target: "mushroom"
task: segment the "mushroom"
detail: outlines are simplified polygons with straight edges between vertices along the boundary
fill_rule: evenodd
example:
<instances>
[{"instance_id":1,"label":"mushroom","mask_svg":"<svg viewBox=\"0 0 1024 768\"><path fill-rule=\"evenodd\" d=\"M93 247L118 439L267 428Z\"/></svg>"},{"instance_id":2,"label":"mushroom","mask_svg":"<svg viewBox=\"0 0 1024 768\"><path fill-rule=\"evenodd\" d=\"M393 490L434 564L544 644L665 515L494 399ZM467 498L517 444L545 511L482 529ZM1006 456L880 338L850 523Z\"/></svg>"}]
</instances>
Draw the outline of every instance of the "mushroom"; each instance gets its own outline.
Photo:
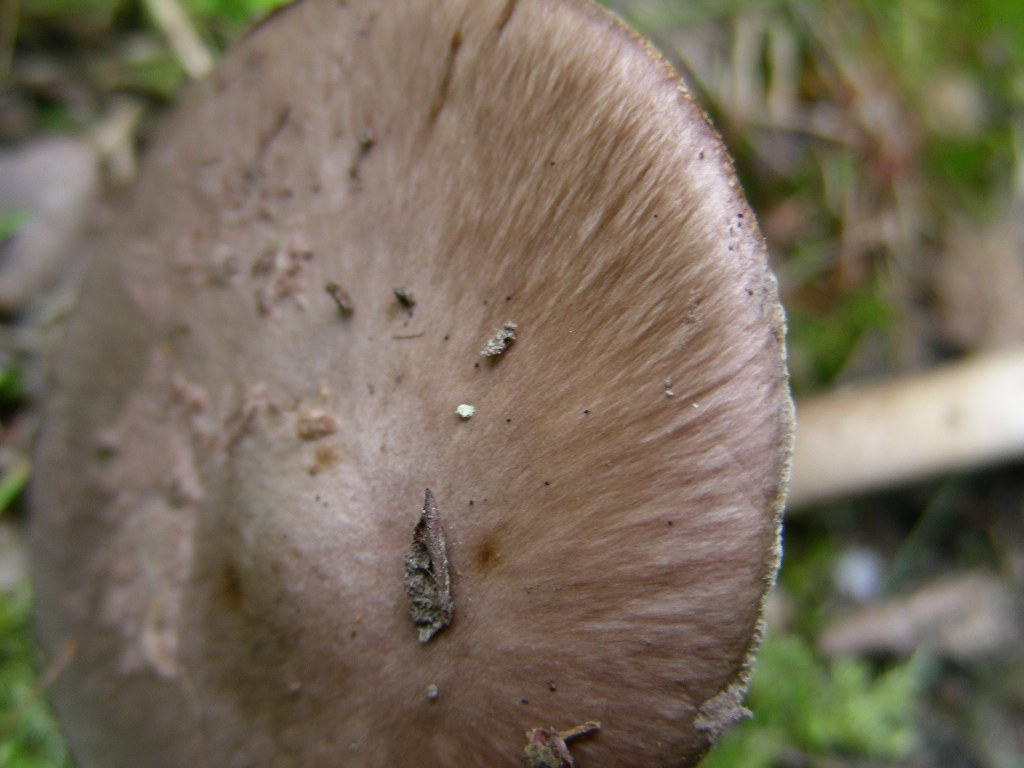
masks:
<instances>
[{"instance_id":1,"label":"mushroom","mask_svg":"<svg viewBox=\"0 0 1024 768\"><path fill-rule=\"evenodd\" d=\"M152 146L119 219L99 238L59 355L37 451L32 546L39 636L50 655L74 639L78 651L51 691L80 768L127 766L347 766L351 768L519 765L530 733L571 734L582 722L602 725L565 745L580 768L693 765L727 724L745 714L741 700L759 638L762 601L774 578L791 427L781 311L761 237L721 141L670 67L613 17L583 0L301 1L276 14L242 40L210 78L197 84ZM420 643L404 581L428 487L444 539L434 549L450 573L448 623ZM512 317L520 337L494 364L480 360L480 343ZM340 320L330 284L345 286L357 309ZM415 294L414 314L395 301L395 285ZM477 406L470 421L451 418L458 401ZM437 566L418 559L420 577Z\"/></svg>"}]
</instances>

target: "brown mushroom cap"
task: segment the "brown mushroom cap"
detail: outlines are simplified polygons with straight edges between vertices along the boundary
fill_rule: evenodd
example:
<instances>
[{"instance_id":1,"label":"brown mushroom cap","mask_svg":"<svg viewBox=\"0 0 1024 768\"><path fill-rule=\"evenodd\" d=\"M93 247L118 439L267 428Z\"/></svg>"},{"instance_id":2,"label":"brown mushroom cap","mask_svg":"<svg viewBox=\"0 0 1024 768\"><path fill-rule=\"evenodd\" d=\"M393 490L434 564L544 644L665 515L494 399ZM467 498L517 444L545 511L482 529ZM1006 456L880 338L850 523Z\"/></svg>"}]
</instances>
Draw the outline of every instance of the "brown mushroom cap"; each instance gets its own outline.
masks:
<instances>
[{"instance_id":1,"label":"brown mushroom cap","mask_svg":"<svg viewBox=\"0 0 1024 768\"><path fill-rule=\"evenodd\" d=\"M580 768L686 765L697 760L723 725L738 716L765 593L773 581L791 427L781 312L760 235L719 139L668 65L608 14L581 0L302 0L258 27L188 99L157 141L120 219L99 242L54 374L53 393L38 448L33 545L40 636L51 655L72 641L77 653L54 687L54 700L80 766L341 766L365 768L517 765L533 728L564 732L592 720L603 725L568 744ZM429 487L448 541L454 621L419 643L402 575ZM516 341L494 358L479 351L508 321L516 324ZM476 406L471 420L454 415L459 403ZM395 300L400 286L415 304Z\"/></svg>"}]
</instances>

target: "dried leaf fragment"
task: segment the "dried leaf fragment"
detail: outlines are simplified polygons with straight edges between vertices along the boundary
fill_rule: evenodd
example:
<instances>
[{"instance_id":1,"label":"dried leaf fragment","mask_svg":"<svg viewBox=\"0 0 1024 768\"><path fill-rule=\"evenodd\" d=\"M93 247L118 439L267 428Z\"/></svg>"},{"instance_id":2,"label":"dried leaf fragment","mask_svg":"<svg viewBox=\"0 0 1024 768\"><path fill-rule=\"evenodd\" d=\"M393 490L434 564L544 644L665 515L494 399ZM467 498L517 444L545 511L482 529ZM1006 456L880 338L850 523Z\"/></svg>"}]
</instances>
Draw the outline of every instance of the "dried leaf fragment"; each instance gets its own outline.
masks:
<instances>
[{"instance_id":1,"label":"dried leaf fragment","mask_svg":"<svg viewBox=\"0 0 1024 768\"><path fill-rule=\"evenodd\" d=\"M453 612L453 604L451 596L449 567L444 533L436 503L430 490L426 489L423 510L414 531L411 551L405 558L405 587L410 600L410 614L417 629L419 642L424 643L431 639L438 631L451 623Z\"/></svg>"},{"instance_id":2,"label":"dried leaf fragment","mask_svg":"<svg viewBox=\"0 0 1024 768\"><path fill-rule=\"evenodd\" d=\"M570 739L587 734L600 729L601 723L594 721L589 721L565 731L560 732L553 728L535 728L526 733L528 740L521 761L526 768L574 768L575 764L566 743Z\"/></svg>"},{"instance_id":3,"label":"dried leaf fragment","mask_svg":"<svg viewBox=\"0 0 1024 768\"><path fill-rule=\"evenodd\" d=\"M516 332L518 327L515 322L508 321L503 324L502 328L495 331L493 336L487 341L481 350L480 354L485 357L489 357L501 355L516 339Z\"/></svg>"}]
</instances>

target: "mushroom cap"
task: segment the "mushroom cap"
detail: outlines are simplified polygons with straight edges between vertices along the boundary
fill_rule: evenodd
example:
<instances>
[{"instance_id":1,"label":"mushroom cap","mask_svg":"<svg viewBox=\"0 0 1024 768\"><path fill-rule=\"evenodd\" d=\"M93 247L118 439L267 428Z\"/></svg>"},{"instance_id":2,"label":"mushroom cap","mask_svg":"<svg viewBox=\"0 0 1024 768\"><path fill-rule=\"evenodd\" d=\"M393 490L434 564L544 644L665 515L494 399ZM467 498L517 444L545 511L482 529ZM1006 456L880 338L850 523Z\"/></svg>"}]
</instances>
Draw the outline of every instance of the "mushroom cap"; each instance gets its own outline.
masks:
<instances>
[{"instance_id":1,"label":"mushroom cap","mask_svg":"<svg viewBox=\"0 0 1024 768\"><path fill-rule=\"evenodd\" d=\"M99 239L60 353L37 451L32 538L39 635L48 654L75 649L51 693L79 766L345 766L357 768L518 765L530 731L566 732L591 720L602 727L567 743L580 768L690 765L736 717L758 638L763 597L774 580L791 426L781 310L760 235L719 138L669 66L613 17L583 0L302 0L256 28L186 100L152 144L139 180L116 220ZM425 487L433 491L451 570L452 622L421 644L411 617L402 571L422 514ZM499 356L480 357L482 346L511 321L518 336ZM476 406L471 421L454 415L459 402Z\"/></svg>"}]
</instances>

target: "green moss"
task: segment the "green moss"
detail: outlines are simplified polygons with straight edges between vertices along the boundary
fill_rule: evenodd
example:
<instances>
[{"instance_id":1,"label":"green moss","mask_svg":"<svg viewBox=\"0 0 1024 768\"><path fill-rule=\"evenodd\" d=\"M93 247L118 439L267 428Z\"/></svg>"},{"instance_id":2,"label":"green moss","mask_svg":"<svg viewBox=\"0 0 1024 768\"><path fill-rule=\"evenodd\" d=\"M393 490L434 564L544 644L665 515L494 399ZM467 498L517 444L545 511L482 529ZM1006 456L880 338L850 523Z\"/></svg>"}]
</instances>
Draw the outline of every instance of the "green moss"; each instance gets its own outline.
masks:
<instances>
[{"instance_id":1,"label":"green moss","mask_svg":"<svg viewBox=\"0 0 1024 768\"><path fill-rule=\"evenodd\" d=\"M12 589L0 591L0 768L71 768L71 763L61 735L41 693L36 673L37 653L29 625L29 586L21 582Z\"/></svg>"},{"instance_id":2,"label":"green moss","mask_svg":"<svg viewBox=\"0 0 1024 768\"><path fill-rule=\"evenodd\" d=\"M796 635L775 636L768 634L760 653L747 701L755 716L732 730L708 758L706 768L769 768L780 763L784 753L801 752L814 764L816 758L835 755L890 761L906 757L915 745L915 702L926 672L923 660L916 658L878 673L864 659L844 658L829 662L820 660L808 644Z\"/></svg>"},{"instance_id":3,"label":"green moss","mask_svg":"<svg viewBox=\"0 0 1024 768\"><path fill-rule=\"evenodd\" d=\"M798 390L820 388L831 384L843 369L867 333L874 332L885 336L891 326L892 314L891 304L877 284L868 284L857 290L836 295L833 301L824 306L805 306L794 301L788 308L789 338L794 385Z\"/></svg>"},{"instance_id":4,"label":"green moss","mask_svg":"<svg viewBox=\"0 0 1024 768\"><path fill-rule=\"evenodd\" d=\"M0 243L15 235L27 222L31 216L27 211L21 210L13 210L0 213Z\"/></svg>"}]
</instances>

